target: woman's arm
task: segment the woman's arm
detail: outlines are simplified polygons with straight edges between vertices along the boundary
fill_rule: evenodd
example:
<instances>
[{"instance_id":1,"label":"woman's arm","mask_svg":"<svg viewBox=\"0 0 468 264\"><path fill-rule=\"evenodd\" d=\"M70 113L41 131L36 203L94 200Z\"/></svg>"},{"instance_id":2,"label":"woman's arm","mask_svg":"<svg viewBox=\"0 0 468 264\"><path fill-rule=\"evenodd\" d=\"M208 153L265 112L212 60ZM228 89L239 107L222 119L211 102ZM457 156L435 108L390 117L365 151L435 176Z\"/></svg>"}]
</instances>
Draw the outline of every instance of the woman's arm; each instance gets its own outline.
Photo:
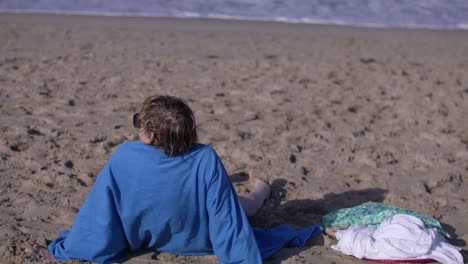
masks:
<instances>
[{"instance_id":1,"label":"woman's arm","mask_svg":"<svg viewBox=\"0 0 468 264\"><path fill-rule=\"evenodd\" d=\"M209 216L209 230L214 252L218 256L220 263L262 263L261 255L254 236L252 232L251 227L239 201L238 197L220 159L216 155L216 164L211 181L208 187L207 194L207 208Z\"/></svg>"},{"instance_id":2,"label":"woman's arm","mask_svg":"<svg viewBox=\"0 0 468 264\"><path fill-rule=\"evenodd\" d=\"M75 219L71 229L68 231L61 231L58 238L53 241L49 246L49 251L54 258L60 261L68 260L73 258L101 263L109 263L123 261L125 258L127 243L126 238L116 206L119 193L118 189L113 179L111 169L108 162L101 171Z\"/></svg>"}]
</instances>

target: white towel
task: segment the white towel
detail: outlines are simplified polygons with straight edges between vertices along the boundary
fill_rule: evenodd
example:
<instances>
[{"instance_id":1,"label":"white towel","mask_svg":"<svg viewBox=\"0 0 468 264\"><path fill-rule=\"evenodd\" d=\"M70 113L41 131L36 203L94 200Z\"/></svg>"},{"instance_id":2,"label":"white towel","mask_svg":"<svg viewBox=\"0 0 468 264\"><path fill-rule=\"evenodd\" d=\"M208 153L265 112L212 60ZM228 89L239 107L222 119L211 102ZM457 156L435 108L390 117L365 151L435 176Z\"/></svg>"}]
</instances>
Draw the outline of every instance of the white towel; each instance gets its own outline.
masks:
<instances>
[{"instance_id":1,"label":"white towel","mask_svg":"<svg viewBox=\"0 0 468 264\"><path fill-rule=\"evenodd\" d=\"M378 226L369 225L367 226L355 225L345 230L341 230L337 231L336 236L339 241L337 245L331 247L334 249L340 251L345 254L354 256L358 258L399 260L420 259L424 259L431 258L445 264L459 264L463 263L463 258L459 251L462 249L446 243L444 238L434 228L430 229L426 229L423 222L419 219L410 215L399 214L386 219Z\"/></svg>"}]
</instances>

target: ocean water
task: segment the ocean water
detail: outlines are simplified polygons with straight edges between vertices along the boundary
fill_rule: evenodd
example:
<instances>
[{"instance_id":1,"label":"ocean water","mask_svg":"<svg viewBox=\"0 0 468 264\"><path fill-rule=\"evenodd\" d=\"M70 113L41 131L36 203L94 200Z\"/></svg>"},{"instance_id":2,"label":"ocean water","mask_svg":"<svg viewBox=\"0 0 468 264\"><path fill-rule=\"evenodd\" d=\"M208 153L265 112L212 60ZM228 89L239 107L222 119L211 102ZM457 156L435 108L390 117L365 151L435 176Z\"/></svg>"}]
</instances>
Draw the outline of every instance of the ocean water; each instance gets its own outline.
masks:
<instances>
[{"instance_id":1,"label":"ocean water","mask_svg":"<svg viewBox=\"0 0 468 264\"><path fill-rule=\"evenodd\" d=\"M468 0L236 0L97 0L0 0L0 12L50 13L131 16L180 17L213 18L251 20L276 21L295 23L310 23L381 27L423 28L442 29L468 29Z\"/></svg>"}]
</instances>

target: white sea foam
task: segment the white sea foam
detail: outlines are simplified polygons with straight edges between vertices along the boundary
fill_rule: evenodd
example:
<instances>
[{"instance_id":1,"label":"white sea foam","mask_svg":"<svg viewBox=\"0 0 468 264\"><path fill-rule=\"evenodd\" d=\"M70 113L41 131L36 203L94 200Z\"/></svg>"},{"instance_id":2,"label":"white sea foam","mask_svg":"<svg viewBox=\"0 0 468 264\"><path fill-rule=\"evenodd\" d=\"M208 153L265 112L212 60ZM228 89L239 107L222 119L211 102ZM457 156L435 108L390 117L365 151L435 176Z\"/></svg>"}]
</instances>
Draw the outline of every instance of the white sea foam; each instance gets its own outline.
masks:
<instances>
[{"instance_id":1,"label":"white sea foam","mask_svg":"<svg viewBox=\"0 0 468 264\"><path fill-rule=\"evenodd\" d=\"M459 29L463 29L468 30L468 23L464 24L465 23L460 23L455 26Z\"/></svg>"}]
</instances>

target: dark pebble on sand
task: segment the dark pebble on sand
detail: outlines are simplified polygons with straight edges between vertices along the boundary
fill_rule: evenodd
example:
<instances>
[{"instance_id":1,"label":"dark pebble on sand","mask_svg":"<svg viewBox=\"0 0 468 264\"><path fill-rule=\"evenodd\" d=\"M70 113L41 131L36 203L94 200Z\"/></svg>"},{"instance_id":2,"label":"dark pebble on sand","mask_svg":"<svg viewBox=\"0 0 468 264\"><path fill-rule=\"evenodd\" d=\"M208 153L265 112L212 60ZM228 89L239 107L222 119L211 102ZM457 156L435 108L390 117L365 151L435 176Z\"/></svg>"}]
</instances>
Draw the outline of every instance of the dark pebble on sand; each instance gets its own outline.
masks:
<instances>
[{"instance_id":1,"label":"dark pebble on sand","mask_svg":"<svg viewBox=\"0 0 468 264\"><path fill-rule=\"evenodd\" d=\"M354 113L358 112L357 111L357 107L355 106L350 106L352 107L348 107L348 111Z\"/></svg>"},{"instance_id":2,"label":"dark pebble on sand","mask_svg":"<svg viewBox=\"0 0 468 264\"><path fill-rule=\"evenodd\" d=\"M247 181L251 176L247 173L243 171L235 173L232 173L230 177L232 182L240 182Z\"/></svg>"},{"instance_id":3,"label":"dark pebble on sand","mask_svg":"<svg viewBox=\"0 0 468 264\"><path fill-rule=\"evenodd\" d=\"M19 152L22 150L19 148L19 144L15 144L10 146L9 145L10 150L14 151L15 152Z\"/></svg>"},{"instance_id":4,"label":"dark pebble on sand","mask_svg":"<svg viewBox=\"0 0 468 264\"><path fill-rule=\"evenodd\" d=\"M375 59L371 58L362 58L360 59L361 63L366 64L375 63L376 61Z\"/></svg>"},{"instance_id":5,"label":"dark pebble on sand","mask_svg":"<svg viewBox=\"0 0 468 264\"><path fill-rule=\"evenodd\" d=\"M110 141L111 142L107 142L104 146L104 148L107 152L108 151L118 145L119 143L114 142Z\"/></svg>"},{"instance_id":6,"label":"dark pebble on sand","mask_svg":"<svg viewBox=\"0 0 468 264\"><path fill-rule=\"evenodd\" d=\"M361 131L357 131L352 133L354 137L366 136L364 135L367 133L363 130L359 130Z\"/></svg>"},{"instance_id":7,"label":"dark pebble on sand","mask_svg":"<svg viewBox=\"0 0 468 264\"><path fill-rule=\"evenodd\" d=\"M69 99L71 100L68 100L68 105L71 106L75 106L75 101L73 99Z\"/></svg>"},{"instance_id":8,"label":"dark pebble on sand","mask_svg":"<svg viewBox=\"0 0 468 264\"><path fill-rule=\"evenodd\" d=\"M74 177L76 178L74 178L80 186L82 186L87 187L87 186L86 182L85 182L79 178Z\"/></svg>"},{"instance_id":9,"label":"dark pebble on sand","mask_svg":"<svg viewBox=\"0 0 468 264\"><path fill-rule=\"evenodd\" d=\"M40 136L45 135L38 130L32 128L28 128L27 131L28 134L31 135L35 135Z\"/></svg>"},{"instance_id":10,"label":"dark pebble on sand","mask_svg":"<svg viewBox=\"0 0 468 264\"><path fill-rule=\"evenodd\" d=\"M337 77L337 76L336 72L332 71L330 71L327 76L328 79L333 79Z\"/></svg>"},{"instance_id":11,"label":"dark pebble on sand","mask_svg":"<svg viewBox=\"0 0 468 264\"><path fill-rule=\"evenodd\" d=\"M216 93L216 96L219 97L224 97L225 95L225 94L221 92L222 93Z\"/></svg>"},{"instance_id":12,"label":"dark pebble on sand","mask_svg":"<svg viewBox=\"0 0 468 264\"><path fill-rule=\"evenodd\" d=\"M250 139L252 136L252 134L248 132L240 131L238 134L241 139L243 140Z\"/></svg>"},{"instance_id":13,"label":"dark pebble on sand","mask_svg":"<svg viewBox=\"0 0 468 264\"><path fill-rule=\"evenodd\" d=\"M74 165L72 161L68 161L64 163L65 167L72 169L73 169Z\"/></svg>"},{"instance_id":14,"label":"dark pebble on sand","mask_svg":"<svg viewBox=\"0 0 468 264\"><path fill-rule=\"evenodd\" d=\"M310 172L306 167L302 167L302 174L304 175L308 175L309 171Z\"/></svg>"},{"instance_id":15,"label":"dark pebble on sand","mask_svg":"<svg viewBox=\"0 0 468 264\"><path fill-rule=\"evenodd\" d=\"M52 183L46 183L45 185L50 188L53 188L54 186L54 184Z\"/></svg>"},{"instance_id":16,"label":"dark pebble on sand","mask_svg":"<svg viewBox=\"0 0 468 264\"><path fill-rule=\"evenodd\" d=\"M297 147L297 151L300 152L303 150L303 147L300 145L295 146Z\"/></svg>"},{"instance_id":17,"label":"dark pebble on sand","mask_svg":"<svg viewBox=\"0 0 468 264\"><path fill-rule=\"evenodd\" d=\"M96 137L90 140L89 142L95 144L95 143L99 143L104 141L108 138L105 136L98 137L100 136Z\"/></svg>"},{"instance_id":18,"label":"dark pebble on sand","mask_svg":"<svg viewBox=\"0 0 468 264\"><path fill-rule=\"evenodd\" d=\"M296 156L293 154L291 154L289 158L289 159L291 163L295 163L296 161Z\"/></svg>"}]
</instances>

